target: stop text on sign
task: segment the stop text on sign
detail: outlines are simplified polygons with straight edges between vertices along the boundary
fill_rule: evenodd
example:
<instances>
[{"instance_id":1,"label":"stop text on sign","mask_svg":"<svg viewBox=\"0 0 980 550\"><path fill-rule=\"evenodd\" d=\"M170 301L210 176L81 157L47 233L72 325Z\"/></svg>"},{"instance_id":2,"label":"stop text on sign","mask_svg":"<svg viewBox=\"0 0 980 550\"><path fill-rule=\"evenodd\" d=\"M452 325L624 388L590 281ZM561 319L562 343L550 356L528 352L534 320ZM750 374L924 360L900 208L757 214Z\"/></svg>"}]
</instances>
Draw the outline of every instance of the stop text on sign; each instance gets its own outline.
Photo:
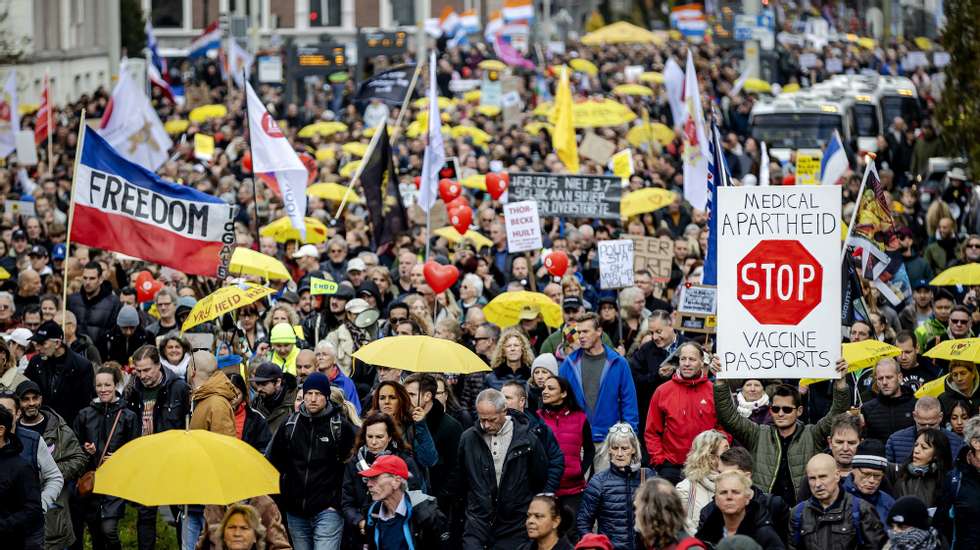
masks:
<instances>
[{"instance_id":1,"label":"stop text on sign","mask_svg":"<svg viewBox=\"0 0 980 550\"><path fill-rule=\"evenodd\" d=\"M760 324L775 325L795 325L802 321L820 302L822 295L822 267L799 240L778 240L768 239L761 241L746 254L737 264L737 281L736 288L738 301Z\"/></svg>"},{"instance_id":2,"label":"stop text on sign","mask_svg":"<svg viewBox=\"0 0 980 550\"><path fill-rule=\"evenodd\" d=\"M802 300L805 285L814 281L816 271L814 266L808 265L791 266L772 263L761 263L750 262L742 265L740 272L740 300L758 299L764 290L766 300L773 299L773 292L782 300L789 300L796 296L795 300ZM764 279L761 285L755 281L755 277L751 271L759 269L765 273ZM745 294L742 288L742 283L750 288L750 294Z\"/></svg>"}]
</instances>

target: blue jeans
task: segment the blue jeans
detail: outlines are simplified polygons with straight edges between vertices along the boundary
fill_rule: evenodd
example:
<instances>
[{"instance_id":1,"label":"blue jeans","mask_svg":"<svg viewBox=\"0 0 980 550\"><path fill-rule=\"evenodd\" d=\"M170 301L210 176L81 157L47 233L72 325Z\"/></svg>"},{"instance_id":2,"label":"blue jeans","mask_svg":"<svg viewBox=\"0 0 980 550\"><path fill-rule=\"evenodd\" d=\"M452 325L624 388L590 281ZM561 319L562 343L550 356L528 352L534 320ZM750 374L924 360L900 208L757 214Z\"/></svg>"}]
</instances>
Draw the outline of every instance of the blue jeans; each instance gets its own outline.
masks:
<instances>
[{"instance_id":1,"label":"blue jeans","mask_svg":"<svg viewBox=\"0 0 980 550\"><path fill-rule=\"evenodd\" d=\"M305 518L286 513L288 530L295 550L339 550L341 546L344 520L336 510L329 509L320 512L311 518Z\"/></svg>"},{"instance_id":2,"label":"blue jeans","mask_svg":"<svg viewBox=\"0 0 980 550\"><path fill-rule=\"evenodd\" d=\"M205 526L205 521L203 511L200 507L191 506L188 510L187 514L184 516L182 524L182 548L185 550L194 550Z\"/></svg>"}]
</instances>

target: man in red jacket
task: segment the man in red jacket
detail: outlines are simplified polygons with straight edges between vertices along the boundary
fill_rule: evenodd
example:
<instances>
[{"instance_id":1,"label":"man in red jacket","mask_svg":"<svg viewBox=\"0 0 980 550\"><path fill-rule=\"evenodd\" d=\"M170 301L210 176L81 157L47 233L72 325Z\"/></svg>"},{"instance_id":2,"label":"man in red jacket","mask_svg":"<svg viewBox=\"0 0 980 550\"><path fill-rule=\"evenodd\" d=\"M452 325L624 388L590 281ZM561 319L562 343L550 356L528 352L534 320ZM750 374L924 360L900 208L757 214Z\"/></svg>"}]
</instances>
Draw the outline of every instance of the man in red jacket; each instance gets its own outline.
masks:
<instances>
[{"instance_id":1,"label":"man in red jacket","mask_svg":"<svg viewBox=\"0 0 980 550\"><path fill-rule=\"evenodd\" d=\"M651 463L656 468L657 474L675 484L683 478L682 469L694 438L703 431L714 429L724 432L717 421L712 386L707 376L707 369L702 349L696 343L687 342L678 350L679 365L671 380L658 387L650 402L644 436Z\"/></svg>"}]
</instances>

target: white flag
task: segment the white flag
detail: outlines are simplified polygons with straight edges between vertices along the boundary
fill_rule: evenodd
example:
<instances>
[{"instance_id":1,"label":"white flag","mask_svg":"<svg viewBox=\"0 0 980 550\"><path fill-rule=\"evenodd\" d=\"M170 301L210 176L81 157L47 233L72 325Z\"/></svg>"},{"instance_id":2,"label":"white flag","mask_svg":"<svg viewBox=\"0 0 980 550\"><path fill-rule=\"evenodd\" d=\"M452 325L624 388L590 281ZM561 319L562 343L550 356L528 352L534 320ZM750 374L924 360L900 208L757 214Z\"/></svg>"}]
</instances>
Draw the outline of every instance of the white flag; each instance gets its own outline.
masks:
<instances>
[{"instance_id":1,"label":"white flag","mask_svg":"<svg viewBox=\"0 0 980 550\"><path fill-rule=\"evenodd\" d=\"M169 159L169 151L173 144L157 114L144 92L144 84L134 80L130 71L126 70L123 65L119 71L119 78L101 122L101 126L98 132L121 156L154 172Z\"/></svg>"},{"instance_id":2,"label":"white flag","mask_svg":"<svg viewBox=\"0 0 980 550\"><path fill-rule=\"evenodd\" d=\"M438 192L439 173L446 161L444 143L442 134L440 113L438 105L438 90L436 80L436 73L435 52L431 52L429 64L430 82L428 96L428 143L424 153L423 164L420 180L420 186L418 198L420 206L427 214L435 202Z\"/></svg>"},{"instance_id":3,"label":"white flag","mask_svg":"<svg viewBox=\"0 0 980 550\"><path fill-rule=\"evenodd\" d=\"M252 156L253 173L267 183L282 199L287 213L293 225L305 240L305 217L307 205L306 191L309 173L272 116L268 112L248 82L246 82L248 123Z\"/></svg>"},{"instance_id":4,"label":"white flag","mask_svg":"<svg viewBox=\"0 0 980 550\"><path fill-rule=\"evenodd\" d=\"M684 80L684 73L671 56L664 69L664 86L667 94L672 116L674 127L678 128L681 124L685 116L686 111L683 98Z\"/></svg>"},{"instance_id":5,"label":"white flag","mask_svg":"<svg viewBox=\"0 0 980 550\"><path fill-rule=\"evenodd\" d=\"M0 90L0 158L4 158L16 151L16 135L20 128L19 106L17 96L16 70L11 69L2 90Z\"/></svg>"},{"instance_id":6,"label":"white flag","mask_svg":"<svg viewBox=\"0 0 980 550\"><path fill-rule=\"evenodd\" d=\"M229 37L227 41L228 45L227 50L227 60L228 66L227 70L231 72L232 79L239 88L243 88L245 80L249 77L251 68L254 58L249 52L240 46L236 39Z\"/></svg>"},{"instance_id":7,"label":"white flag","mask_svg":"<svg viewBox=\"0 0 980 550\"><path fill-rule=\"evenodd\" d=\"M770 160L766 143L763 140L760 144L761 153L760 157L759 178L758 184L761 186L770 186L770 172L769 170Z\"/></svg>"},{"instance_id":8,"label":"white flag","mask_svg":"<svg viewBox=\"0 0 980 550\"><path fill-rule=\"evenodd\" d=\"M699 87L692 54L689 49L685 76L684 97L686 114L681 125L681 131L684 143L683 158L684 198L695 208L702 210L706 208L708 196L708 158L710 153L708 140L706 136Z\"/></svg>"}]
</instances>

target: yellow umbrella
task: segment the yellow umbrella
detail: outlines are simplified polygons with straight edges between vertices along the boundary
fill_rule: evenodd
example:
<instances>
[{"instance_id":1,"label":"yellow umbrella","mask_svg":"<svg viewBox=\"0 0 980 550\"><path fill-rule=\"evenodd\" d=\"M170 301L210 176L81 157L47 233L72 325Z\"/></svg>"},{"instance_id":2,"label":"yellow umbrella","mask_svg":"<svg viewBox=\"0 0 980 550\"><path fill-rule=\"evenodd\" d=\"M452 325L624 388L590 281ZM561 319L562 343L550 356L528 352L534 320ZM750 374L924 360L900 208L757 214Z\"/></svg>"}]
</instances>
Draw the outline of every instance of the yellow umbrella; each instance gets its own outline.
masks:
<instances>
[{"instance_id":1,"label":"yellow umbrella","mask_svg":"<svg viewBox=\"0 0 980 550\"><path fill-rule=\"evenodd\" d=\"M282 243L291 240L300 240L299 232L293 227L291 221L287 215L274 221L260 229L260 235L273 237L277 242ZM306 233L306 239L302 243L307 243L318 244L326 241L327 237L327 227L321 222L315 218L305 217Z\"/></svg>"},{"instance_id":2,"label":"yellow umbrella","mask_svg":"<svg viewBox=\"0 0 980 550\"><path fill-rule=\"evenodd\" d=\"M480 89L472 90L464 93L463 98L465 101L475 103L479 101L482 95Z\"/></svg>"},{"instance_id":3,"label":"yellow umbrella","mask_svg":"<svg viewBox=\"0 0 980 550\"><path fill-rule=\"evenodd\" d=\"M665 189L657 188L645 188L630 193L622 198L620 208L622 218L625 219L640 214L655 211L672 203L676 197L676 193Z\"/></svg>"},{"instance_id":4,"label":"yellow umbrella","mask_svg":"<svg viewBox=\"0 0 980 550\"><path fill-rule=\"evenodd\" d=\"M783 94L796 92L800 90L800 85L794 82L786 85L781 88L781 93Z\"/></svg>"},{"instance_id":5,"label":"yellow umbrella","mask_svg":"<svg viewBox=\"0 0 980 550\"><path fill-rule=\"evenodd\" d=\"M363 143L357 142L350 142L342 145L342 151L349 154L359 157L364 157L367 151L368 145Z\"/></svg>"},{"instance_id":6,"label":"yellow umbrella","mask_svg":"<svg viewBox=\"0 0 980 550\"><path fill-rule=\"evenodd\" d=\"M467 136L472 138L475 144L482 145L489 143L493 136L478 128L471 126L461 126L452 127L450 130L450 135L454 138L465 137Z\"/></svg>"},{"instance_id":7,"label":"yellow umbrella","mask_svg":"<svg viewBox=\"0 0 980 550\"><path fill-rule=\"evenodd\" d=\"M299 138L311 138L316 135L325 136L329 136L340 132L344 132L348 130L347 125L341 122L333 121L321 121L303 127L297 134Z\"/></svg>"},{"instance_id":8,"label":"yellow umbrella","mask_svg":"<svg viewBox=\"0 0 980 550\"><path fill-rule=\"evenodd\" d=\"M481 61L478 65L478 67L485 70L492 70L501 71L505 70L507 66L502 62L498 60L494 59L488 59Z\"/></svg>"},{"instance_id":9,"label":"yellow umbrella","mask_svg":"<svg viewBox=\"0 0 980 550\"><path fill-rule=\"evenodd\" d=\"M481 105L477 107L477 112L485 116L494 117L500 114L501 108L496 106L488 105Z\"/></svg>"},{"instance_id":10,"label":"yellow umbrella","mask_svg":"<svg viewBox=\"0 0 980 550\"><path fill-rule=\"evenodd\" d=\"M624 105L614 100L607 99L590 100L573 103L573 117L576 128L592 128L618 126L636 119L637 115ZM555 108L549 112L549 121L555 123Z\"/></svg>"},{"instance_id":11,"label":"yellow umbrella","mask_svg":"<svg viewBox=\"0 0 980 550\"><path fill-rule=\"evenodd\" d=\"M181 328L182 331L186 331L193 327L217 318L226 313L253 303L275 292L273 289L250 282L245 282L223 287L200 300L195 304Z\"/></svg>"},{"instance_id":12,"label":"yellow umbrella","mask_svg":"<svg viewBox=\"0 0 980 550\"><path fill-rule=\"evenodd\" d=\"M412 372L431 372L467 374L491 370L482 359L467 348L450 340L424 336L392 336L373 341L354 352L353 356L364 363Z\"/></svg>"},{"instance_id":13,"label":"yellow umbrella","mask_svg":"<svg viewBox=\"0 0 980 550\"><path fill-rule=\"evenodd\" d=\"M657 84L663 84L665 79L663 73L652 71L641 73L639 77L639 81Z\"/></svg>"},{"instance_id":14,"label":"yellow umbrella","mask_svg":"<svg viewBox=\"0 0 980 550\"><path fill-rule=\"evenodd\" d=\"M361 160L355 160L345 164L339 171L339 175L343 177L348 178L352 177L354 173L361 164Z\"/></svg>"},{"instance_id":15,"label":"yellow umbrella","mask_svg":"<svg viewBox=\"0 0 980 550\"><path fill-rule=\"evenodd\" d=\"M26 115L34 113L39 109L40 105L36 103L20 103L18 106L18 111L20 115Z\"/></svg>"},{"instance_id":16,"label":"yellow umbrella","mask_svg":"<svg viewBox=\"0 0 980 550\"><path fill-rule=\"evenodd\" d=\"M348 191L348 187L339 183L330 183L319 183L312 185L307 188L307 195L317 197L339 203L343 200L345 193L347 193L347 203L360 203L364 200L357 193L352 190Z\"/></svg>"},{"instance_id":17,"label":"yellow umbrella","mask_svg":"<svg viewBox=\"0 0 980 550\"><path fill-rule=\"evenodd\" d=\"M291 275L284 265L277 259L245 247L236 247L232 255L229 266L229 272L236 275L252 275L272 280L291 280Z\"/></svg>"},{"instance_id":18,"label":"yellow umbrella","mask_svg":"<svg viewBox=\"0 0 980 550\"><path fill-rule=\"evenodd\" d=\"M634 96L652 96L654 93L652 89L646 86L638 84L622 84L613 88L612 93L616 94Z\"/></svg>"},{"instance_id":19,"label":"yellow umbrella","mask_svg":"<svg viewBox=\"0 0 980 550\"><path fill-rule=\"evenodd\" d=\"M874 50L877 44L875 39L868 37L862 37L857 40L858 45L863 48L869 50Z\"/></svg>"},{"instance_id":20,"label":"yellow umbrella","mask_svg":"<svg viewBox=\"0 0 980 550\"><path fill-rule=\"evenodd\" d=\"M376 128L371 127L373 128L366 128L363 132L363 136L369 138L373 137L376 131Z\"/></svg>"},{"instance_id":21,"label":"yellow umbrella","mask_svg":"<svg viewBox=\"0 0 980 550\"><path fill-rule=\"evenodd\" d=\"M962 361L974 363L980 363L980 338L968 338L943 341L925 353L925 357L955 361Z\"/></svg>"},{"instance_id":22,"label":"yellow umbrella","mask_svg":"<svg viewBox=\"0 0 980 550\"><path fill-rule=\"evenodd\" d=\"M590 61L580 58L576 58L569 61L568 65L575 71L584 73L590 76L597 76L598 72L598 67Z\"/></svg>"},{"instance_id":23,"label":"yellow umbrella","mask_svg":"<svg viewBox=\"0 0 980 550\"><path fill-rule=\"evenodd\" d=\"M189 126L189 121L185 119L172 119L174 120L169 120L164 123L164 128L167 133L171 135L179 134L187 130Z\"/></svg>"},{"instance_id":24,"label":"yellow umbrella","mask_svg":"<svg viewBox=\"0 0 980 550\"><path fill-rule=\"evenodd\" d=\"M955 285L972 286L976 286L980 285L980 264L974 263L970 263L953 267L945 270L933 279L930 284L936 286L951 286Z\"/></svg>"},{"instance_id":25,"label":"yellow umbrella","mask_svg":"<svg viewBox=\"0 0 980 550\"><path fill-rule=\"evenodd\" d=\"M478 248L491 247L493 244L491 240L476 231L468 230L462 237L453 226L447 226L434 230L434 234L444 238L453 245L463 240L470 240Z\"/></svg>"},{"instance_id":26,"label":"yellow umbrella","mask_svg":"<svg viewBox=\"0 0 980 550\"><path fill-rule=\"evenodd\" d=\"M661 123L647 123L632 127L627 133L627 139L630 144L637 147L641 146L651 141L656 141L665 146L671 143L675 139L675 134L673 130L667 126Z\"/></svg>"},{"instance_id":27,"label":"yellow umbrella","mask_svg":"<svg viewBox=\"0 0 980 550\"><path fill-rule=\"evenodd\" d=\"M114 496L147 506L197 504L225 505L252 497L279 493L279 473L262 454L240 439L203 430L169 430L159 433L134 439L115 452L96 470L94 493ZM166 472L166 475L134 475L134 472Z\"/></svg>"},{"instance_id":28,"label":"yellow umbrella","mask_svg":"<svg viewBox=\"0 0 980 550\"><path fill-rule=\"evenodd\" d=\"M316 150L315 157L318 162L323 162L334 159L336 156L335 150L331 148L321 148Z\"/></svg>"},{"instance_id":29,"label":"yellow umbrella","mask_svg":"<svg viewBox=\"0 0 980 550\"><path fill-rule=\"evenodd\" d=\"M848 364L848 372L856 372L876 365L881 358L895 357L901 354L901 350L895 346L876 340L871 339L853 343L846 343L842 345L842 356ZM800 381L801 385L807 386L811 384L827 380L823 378L805 378Z\"/></svg>"},{"instance_id":30,"label":"yellow umbrella","mask_svg":"<svg viewBox=\"0 0 980 550\"><path fill-rule=\"evenodd\" d=\"M519 324L521 312L529 310L539 312L547 325L554 328L560 327L563 321L562 311L560 306L542 293L523 291L508 291L500 294L488 303L483 309L486 320L502 328Z\"/></svg>"},{"instance_id":31,"label":"yellow umbrella","mask_svg":"<svg viewBox=\"0 0 980 550\"><path fill-rule=\"evenodd\" d=\"M921 50L926 51L931 51L933 48L933 42L926 37L920 36L913 39L914 44Z\"/></svg>"},{"instance_id":32,"label":"yellow umbrella","mask_svg":"<svg viewBox=\"0 0 980 550\"><path fill-rule=\"evenodd\" d=\"M748 92L761 93L771 93L772 88L769 82L756 78L747 78L743 86L743 89Z\"/></svg>"},{"instance_id":33,"label":"yellow umbrella","mask_svg":"<svg viewBox=\"0 0 980 550\"><path fill-rule=\"evenodd\" d=\"M5 269L2 267L0 267L0 280L6 280L10 278L11 276L9 272Z\"/></svg>"},{"instance_id":34,"label":"yellow umbrella","mask_svg":"<svg viewBox=\"0 0 980 550\"><path fill-rule=\"evenodd\" d=\"M212 118L219 118L227 115L227 108L222 104L211 104L207 105L204 105L191 110L188 117L190 121L197 123L203 122Z\"/></svg>"},{"instance_id":35,"label":"yellow umbrella","mask_svg":"<svg viewBox=\"0 0 980 550\"><path fill-rule=\"evenodd\" d=\"M914 395L918 400L925 396L938 397L945 392L946 386L945 384L948 374L923 384L915 393Z\"/></svg>"},{"instance_id":36,"label":"yellow umbrella","mask_svg":"<svg viewBox=\"0 0 980 550\"><path fill-rule=\"evenodd\" d=\"M460 184L464 187L482 191L486 191L485 175L479 174L473 174L460 180Z\"/></svg>"},{"instance_id":37,"label":"yellow umbrella","mask_svg":"<svg viewBox=\"0 0 980 550\"><path fill-rule=\"evenodd\" d=\"M537 121L535 122L531 122L524 126L525 131L531 134L538 134L543 129L549 132L549 135L553 131L554 127L551 123Z\"/></svg>"},{"instance_id":38,"label":"yellow umbrella","mask_svg":"<svg viewBox=\"0 0 980 550\"><path fill-rule=\"evenodd\" d=\"M533 115L540 116L549 116L549 114L552 110L554 106L552 102L545 101L538 104L532 112Z\"/></svg>"},{"instance_id":39,"label":"yellow umbrella","mask_svg":"<svg viewBox=\"0 0 980 550\"><path fill-rule=\"evenodd\" d=\"M441 96L437 97L437 104L440 109L445 109L453 105L453 101L449 98ZM414 101L412 105L417 108L422 109L426 108L428 105L428 97L423 97Z\"/></svg>"},{"instance_id":40,"label":"yellow umbrella","mask_svg":"<svg viewBox=\"0 0 980 550\"><path fill-rule=\"evenodd\" d=\"M603 27L587 34L581 39L582 43L589 46L596 46L606 44L619 44L623 43L664 45L666 41L663 34L656 33L624 21L620 21Z\"/></svg>"}]
</instances>

